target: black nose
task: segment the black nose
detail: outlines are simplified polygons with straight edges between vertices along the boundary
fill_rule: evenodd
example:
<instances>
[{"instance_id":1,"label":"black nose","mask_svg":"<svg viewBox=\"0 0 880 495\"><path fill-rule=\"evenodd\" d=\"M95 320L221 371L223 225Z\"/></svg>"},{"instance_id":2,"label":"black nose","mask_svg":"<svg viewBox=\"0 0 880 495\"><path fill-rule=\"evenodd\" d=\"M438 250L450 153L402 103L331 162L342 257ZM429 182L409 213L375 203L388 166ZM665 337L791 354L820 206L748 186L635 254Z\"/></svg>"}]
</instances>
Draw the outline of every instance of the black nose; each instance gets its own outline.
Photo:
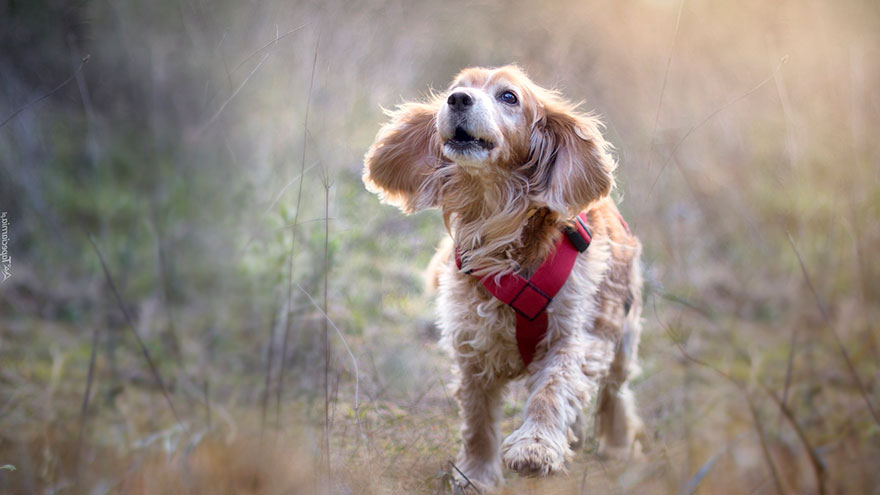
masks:
<instances>
[{"instance_id":1,"label":"black nose","mask_svg":"<svg viewBox=\"0 0 880 495\"><path fill-rule=\"evenodd\" d=\"M473 100L471 96L465 92L455 92L450 95L447 100L448 105L455 111L463 111L474 104Z\"/></svg>"}]
</instances>

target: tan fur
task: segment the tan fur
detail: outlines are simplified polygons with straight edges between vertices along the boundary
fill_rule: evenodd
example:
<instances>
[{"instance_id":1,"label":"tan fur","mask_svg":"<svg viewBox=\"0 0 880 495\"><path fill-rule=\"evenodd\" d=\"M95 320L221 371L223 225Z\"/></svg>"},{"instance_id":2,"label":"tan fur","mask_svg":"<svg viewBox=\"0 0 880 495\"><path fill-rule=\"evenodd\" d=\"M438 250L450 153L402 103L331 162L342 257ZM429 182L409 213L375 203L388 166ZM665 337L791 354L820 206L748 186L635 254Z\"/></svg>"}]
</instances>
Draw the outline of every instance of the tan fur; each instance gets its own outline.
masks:
<instances>
[{"instance_id":1,"label":"tan fur","mask_svg":"<svg viewBox=\"0 0 880 495\"><path fill-rule=\"evenodd\" d=\"M548 474L565 471L565 463L572 455L571 444L584 441L583 409L592 398L599 398L596 426L602 455L637 455L641 426L627 382L636 372L641 306L640 243L626 229L611 198L615 163L595 117L580 113L557 93L534 85L520 69L510 66L494 69L471 68L462 72L445 93L424 104L405 104L393 112L366 156L364 178L368 188L407 212L439 206L453 242L445 241L428 267L428 285L438 288L438 317L443 343L456 362L457 398L461 406L463 447L457 465L478 487L490 489L503 481L501 463L521 473ZM569 279L548 307L548 331L527 370L516 347L514 311L487 292L470 270L481 277L517 272L529 277L552 250L562 229L580 211L586 211L594 239L588 251L579 255ZM523 377L530 392L522 425L501 443L498 427L503 394L509 381ZM489 144L466 153L448 145L459 132L456 126ZM454 92L466 92L474 103L467 110L455 109L445 98ZM466 253L461 271L456 267L453 244ZM510 90L519 98L515 106L496 96Z\"/></svg>"},{"instance_id":2,"label":"tan fur","mask_svg":"<svg viewBox=\"0 0 880 495\"><path fill-rule=\"evenodd\" d=\"M366 155L363 179L368 189L379 194L383 201L399 207L406 212L412 212L435 205L435 195L428 191L420 190L428 183L426 179L437 166L440 160L438 140L435 127L435 115L439 101L428 103L409 103L401 106L395 111L388 113L392 120L380 130L373 145Z\"/></svg>"}]
</instances>

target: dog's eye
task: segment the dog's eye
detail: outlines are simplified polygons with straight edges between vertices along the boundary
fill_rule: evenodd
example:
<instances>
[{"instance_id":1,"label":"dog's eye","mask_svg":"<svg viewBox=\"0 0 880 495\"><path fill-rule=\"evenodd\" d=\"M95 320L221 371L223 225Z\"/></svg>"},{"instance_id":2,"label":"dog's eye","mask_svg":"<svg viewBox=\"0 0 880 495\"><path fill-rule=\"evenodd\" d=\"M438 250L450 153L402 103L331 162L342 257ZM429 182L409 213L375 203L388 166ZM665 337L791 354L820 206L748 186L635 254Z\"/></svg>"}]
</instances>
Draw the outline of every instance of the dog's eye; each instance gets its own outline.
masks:
<instances>
[{"instance_id":1,"label":"dog's eye","mask_svg":"<svg viewBox=\"0 0 880 495\"><path fill-rule=\"evenodd\" d=\"M497 98L501 101L508 104L513 105L517 104L518 100L516 95L510 91L506 91L499 94Z\"/></svg>"}]
</instances>

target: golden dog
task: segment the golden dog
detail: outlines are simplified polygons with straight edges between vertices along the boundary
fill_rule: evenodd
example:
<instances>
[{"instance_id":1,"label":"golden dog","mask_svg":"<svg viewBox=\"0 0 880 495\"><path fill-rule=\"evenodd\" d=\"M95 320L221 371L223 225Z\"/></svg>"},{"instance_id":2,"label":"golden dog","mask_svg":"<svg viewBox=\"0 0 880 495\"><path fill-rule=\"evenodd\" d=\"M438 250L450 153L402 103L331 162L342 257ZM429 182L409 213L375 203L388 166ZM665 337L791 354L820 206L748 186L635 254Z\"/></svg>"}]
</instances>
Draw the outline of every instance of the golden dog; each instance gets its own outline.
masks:
<instances>
[{"instance_id":1,"label":"golden dog","mask_svg":"<svg viewBox=\"0 0 880 495\"><path fill-rule=\"evenodd\" d=\"M425 102L403 104L393 111L366 155L363 179L368 189L407 213L439 206L450 236L432 261L429 276L438 283L439 327L456 364L457 396L461 409L463 445L457 465L477 489L491 489L503 482L502 462L520 474L560 473L585 435L584 406L598 394L596 425L600 454L623 456L638 454L641 425L627 381L636 373L641 307L640 243L630 232L609 195L614 185L615 163L596 117L581 113L557 92L538 87L515 65L493 69L471 68L460 72L447 91ZM525 278L534 275L560 244L565 229L572 226L580 213L592 242L577 256L565 282L545 307L547 328L533 349L534 357L529 364L518 346L517 310L491 294L483 283L489 278L497 281L512 274ZM508 383L524 376L529 392L522 425L501 443L499 427L503 394Z\"/></svg>"}]
</instances>

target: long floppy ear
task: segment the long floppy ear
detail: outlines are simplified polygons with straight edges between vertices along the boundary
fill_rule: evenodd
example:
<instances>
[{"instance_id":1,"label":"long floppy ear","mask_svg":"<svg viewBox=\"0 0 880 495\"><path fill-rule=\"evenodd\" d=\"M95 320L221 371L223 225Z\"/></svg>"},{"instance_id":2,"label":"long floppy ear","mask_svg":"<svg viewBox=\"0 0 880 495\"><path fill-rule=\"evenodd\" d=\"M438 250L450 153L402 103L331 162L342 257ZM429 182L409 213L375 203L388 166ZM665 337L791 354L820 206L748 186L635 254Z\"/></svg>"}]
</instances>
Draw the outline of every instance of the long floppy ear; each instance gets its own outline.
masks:
<instances>
[{"instance_id":1,"label":"long floppy ear","mask_svg":"<svg viewBox=\"0 0 880 495\"><path fill-rule=\"evenodd\" d=\"M397 206L406 213L410 213L435 206L437 202L437 187L432 186L431 174L441 164L439 139L435 124L438 102L428 103L408 103L398 106L396 110L387 113L392 118L379 131L364 160L363 180L368 190L378 194L383 202Z\"/></svg>"},{"instance_id":2,"label":"long floppy ear","mask_svg":"<svg viewBox=\"0 0 880 495\"><path fill-rule=\"evenodd\" d=\"M591 203L608 195L614 186L614 171L616 164L610 152L611 146L602 136L599 129L602 124L596 117L579 113L569 106L555 105L563 108L543 107L543 114L534 125L531 136L532 197L536 201L545 204L562 215L573 216L584 210Z\"/></svg>"}]
</instances>

